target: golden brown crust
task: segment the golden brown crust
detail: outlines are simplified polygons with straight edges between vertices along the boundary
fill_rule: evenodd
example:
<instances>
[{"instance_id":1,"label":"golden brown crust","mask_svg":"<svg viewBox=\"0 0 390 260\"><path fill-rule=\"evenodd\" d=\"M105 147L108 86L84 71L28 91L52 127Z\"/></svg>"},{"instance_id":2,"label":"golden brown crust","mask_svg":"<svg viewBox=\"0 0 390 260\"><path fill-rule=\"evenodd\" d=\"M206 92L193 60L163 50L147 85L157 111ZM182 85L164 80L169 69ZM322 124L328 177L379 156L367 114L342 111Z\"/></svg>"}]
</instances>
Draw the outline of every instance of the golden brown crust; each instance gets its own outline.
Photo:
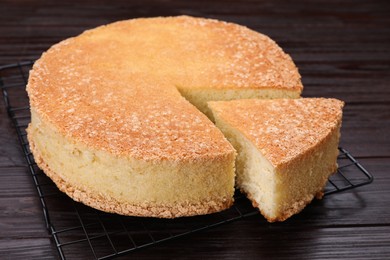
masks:
<instances>
[{"instance_id":1,"label":"golden brown crust","mask_svg":"<svg viewBox=\"0 0 390 260\"><path fill-rule=\"evenodd\" d=\"M301 92L303 88L297 68L290 57L271 39L267 36L251 30L244 26L212 19L198 18L187 16L180 16L176 17L163 17L140 19L136 19L114 23L98 29L102 31L133 32L139 37L148 41L140 46L136 44L131 51L136 52L140 48L152 52L160 75L170 79L177 86L188 88L220 88L224 89L233 88L265 88L270 87ZM142 59L138 54L132 64L138 67L143 66ZM96 30L86 31L92 34ZM162 63L167 67L161 67Z\"/></svg>"},{"instance_id":2,"label":"golden brown crust","mask_svg":"<svg viewBox=\"0 0 390 260\"><path fill-rule=\"evenodd\" d=\"M65 193L74 200L85 204L96 209L111 213L115 213L123 215L165 218L173 218L185 216L190 216L208 214L221 211L230 207L233 203L233 199L223 200L214 200L212 199L194 204L189 203L185 204L179 204L172 206L157 205L139 204L137 205L119 201L114 198L93 193L85 189L78 187L74 187L65 182L60 176L60 175L51 170L49 166L43 160L39 150L36 147L33 140L29 137L30 148L34 155L34 158L37 164L45 173L49 177L50 177L60 190Z\"/></svg>"},{"instance_id":3,"label":"golden brown crust","mask_svg":"<svg viewBox=\"0 0 390 260\"><path fill-rule=\"evenodd\" d=\"M299 157L302 153L313 149L318 145L320 140L326 139L335 129L339 127L341 122L343 102L336 99L314 98L302 98L298 99L256 100L241 100L209 102L209 106L227 122L245 135L275 167L283 167L294 158Z\"/></svg>"},{"instance_id":4,"label":"golden brown crust","mask_svg":"<svg viewBox=\"0 0 390 260\"><path fill-rule=\"evenodd\" d=\"M40 116L44 120L51 123L63 135L91 147L109 152L117 156L127 156L148 161L173 160L196 160L202 158L216 158L226 154L233 153L233 149L220 132L205 115L200 112L180 95L176 89L164 86L163 82L157 82L133 75L126 75L126 82L122 82L123 75L119 78L113 76L102 78L97 77L93 78L91 77L87 85L80 85L74 86L74 80L58 82L54 79L49 85L41 84L33 75L29 81L29 93L31 106ZM35 71L40 71L39 61ZM54 69L55 64L46 63L44 66L52 65ZM126 86L127 82L131 82L132 86Z\"/></svg>"},{"instance_id":5,"label":"golden brown crust","mask_svg":"<svg viewBox=\"0 0 390 260\"><path fill-rule=\"evenodd\" d=\"M156 162L160 160L195 160L207 157L213 158L222 154L231 153L233 149L214 125L179 94L175 87L206 88L279 88L300 93L302 87L299 74L290 57L281 50L272 40L265 36L238 25L213 20L181 16L181 17L138 19L119 22L87 31L79 36L65 40L49 49L35 64L31 72L27 88L31 105L43 119L55 125L62 134L94 148L107 151L117 156L127 156Z\"/></svg>"}]
</instances>

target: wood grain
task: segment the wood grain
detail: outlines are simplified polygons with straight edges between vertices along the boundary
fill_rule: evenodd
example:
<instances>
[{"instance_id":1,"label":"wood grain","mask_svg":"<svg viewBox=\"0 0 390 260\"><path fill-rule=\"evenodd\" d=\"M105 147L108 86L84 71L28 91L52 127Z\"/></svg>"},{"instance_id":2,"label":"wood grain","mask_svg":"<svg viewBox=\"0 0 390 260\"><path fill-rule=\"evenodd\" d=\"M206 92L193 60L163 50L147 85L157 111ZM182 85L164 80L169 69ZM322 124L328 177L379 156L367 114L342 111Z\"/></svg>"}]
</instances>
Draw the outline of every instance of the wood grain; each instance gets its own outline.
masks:
<instances>
[{"instance_id":1,"label":"wood grain","mask_svg":"<svg viewBox=\"0 0 390 260\"><path fill-rule=\"evenodd\" d=\"M346 101L343 122L341 146L349 150L374 176L375 180L372 184L349 191L328 196L320 201L315 201L301 213L282 223L269 224L259 215L131 253L128 258L143 259L212 259L216 258L237 259L388 259L390 252L390 174L390 86L390 3L386 0L350 0L290 1L286 0L268 1L225 1L217 0L203 1L153 0L139 1L111 1L89 0L85 1L3 0L0 4L0 65L38 58L40 54L53 44L68 37L74 36L89 28L119 20L141 17L184 14L215 18L242 24L268 35L280 44L293 58L300 70L305 88L303 96L313 96L335 97ZM14 130L0 100L0 259L55 259L59 257L53 240L45 228L41 205L26 164ZM91 252L84 244L65 252L69 259L91 259ZM58 205L54 219L65 222L71 219L70 215L60 210L63 205Z\"/></svg>"}]
</instances>

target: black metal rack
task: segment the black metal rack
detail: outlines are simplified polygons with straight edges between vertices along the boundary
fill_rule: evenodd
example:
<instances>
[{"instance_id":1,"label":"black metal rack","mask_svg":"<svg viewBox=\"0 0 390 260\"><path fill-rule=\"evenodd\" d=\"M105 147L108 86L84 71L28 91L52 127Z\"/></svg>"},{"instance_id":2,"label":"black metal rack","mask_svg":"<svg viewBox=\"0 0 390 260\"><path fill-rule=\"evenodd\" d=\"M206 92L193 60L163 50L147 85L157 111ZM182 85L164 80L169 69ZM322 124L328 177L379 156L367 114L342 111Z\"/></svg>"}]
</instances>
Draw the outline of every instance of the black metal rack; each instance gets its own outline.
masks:
<instances>
[{"instance_id":1,"label":"black metal rack","mask_svg":"<svg viewBox=\"0 0 390 260\"><path fill-rule=\"evenodd\" d=\"M258 212L244 196L237 191L235 195L235 203L233 207L222 212L209 215L175 219L171 220L151 218L127 217L102 212L75 202L58 190L54 183L38 168L30 151L25 129L30 121L30 115L28 99L25 89L27 82L29 70L33 64L33 60L0 67L0 85L8 114L15 128L27 162L28 168L31 174L41 202L47 227L55 242L59 254L62 259L78 257L71 253L77 248L82 248L90 252L91 258L100 259L108 259L128 253L132 251L206 229L258 214ZM340 153L338 160L339 166L336 174L331 177L325 189L325 195L331 194L371 183L374 177L345 149L339 147Z\"/></svg>"}]
</instances>

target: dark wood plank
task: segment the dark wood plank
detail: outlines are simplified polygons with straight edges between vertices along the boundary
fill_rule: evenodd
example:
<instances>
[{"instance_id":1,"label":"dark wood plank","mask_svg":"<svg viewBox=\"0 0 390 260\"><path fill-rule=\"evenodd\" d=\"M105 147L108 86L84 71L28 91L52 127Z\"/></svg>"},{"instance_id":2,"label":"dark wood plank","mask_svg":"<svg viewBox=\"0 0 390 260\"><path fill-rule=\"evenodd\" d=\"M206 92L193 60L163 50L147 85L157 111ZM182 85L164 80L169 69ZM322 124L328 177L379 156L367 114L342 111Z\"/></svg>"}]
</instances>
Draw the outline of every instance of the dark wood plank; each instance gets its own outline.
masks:
<instances>
[{"instance_id":1,"label":"dark wood plank","mask_svg":"<svg viewBox=\"0 0 390 260\"><path fill-rule=\"evenodd\" d=\"M271 227L266 230L260 230L255 227L255 223L251 221L249 226L245 220L231 224L232 229L228 231L224 229L215 229L180 240L168 242L165 246L149 248L135 252L129 256L138 259L152 259L157 255L162 259L195 259L195 255L200 258L207 259L213 259L217 258L226 259L384 259L390 254L390 240L388 234L390 231L390 227L374 227L370 228L360 227L351 228L305 229L296 228L292 229L275 230ZM204 244L204 235L208 236L208 244ZM215 238L218 234L220 238ZM247 236L251 237L250 241Z\"/></svg>"},{"instance_id":2,"label":"dark wood plank","mask_svg":"<svg viewBox=\"0 0 390 260\"><path fill-rule=\"evenodd\" d=\"M30 174L25 167L0 167L0 247L0 259L52 259L57 257L57 253L50 236L46 228L43 216L42 209L37 193Z\"/></svg>"},{"instance_id":3,"label":"dark wood plank","mask_svg":"<svg viewBox=\"0 0 390 260\"><path fill-rule=\"evenodd\" d=\"M6 238L0 237L0 258L12 260L13 259L58 259L58 257L53 249L52 242L51 244L50 238L35 238L21 237L17 239L13 238Z\"/></svg>"},{"instance_id":4,"label":"dark wood plank","mask_svg":"<svg viewBox=\"0 0 390 260\"><path fill-rule=\"evenodd\" d=\"M356 157L390 157L390 137L389 133L390 127L390 103L371 103L361 102L363 103L351 104L347 103L344 109L342 130L341 131L342 135L340 145L348 149Z\"/></svg>"},{"instance_id":5,"label":"dark wood plank","mask_svg":"<svg viewBox=\"0 0 390 260\"><path fill-rule=\"evenodd\" d=\"M25 165L25 161L23 157L23 153L21 151L16 134L16 132L13 127L9 119L4 106L3 100L0 100L0 159L0 167L12 166L21 165Z\"/></svg>"},{"instance_id":6,"label":"dark wood plank","mask_svg":"<svg viewBox=\"0 0 390 260\"><path fill-rule=\"evenodd\" d=\"M41 204L31 176L26 167L13 167L5 168L1 167L0 170L1 183L0 184L0 228L1 232L0 238L17 238L21 236L28 237L48 237L48 233L46 229L43 217L42 205Z\"/></svg>"}]
</instances>

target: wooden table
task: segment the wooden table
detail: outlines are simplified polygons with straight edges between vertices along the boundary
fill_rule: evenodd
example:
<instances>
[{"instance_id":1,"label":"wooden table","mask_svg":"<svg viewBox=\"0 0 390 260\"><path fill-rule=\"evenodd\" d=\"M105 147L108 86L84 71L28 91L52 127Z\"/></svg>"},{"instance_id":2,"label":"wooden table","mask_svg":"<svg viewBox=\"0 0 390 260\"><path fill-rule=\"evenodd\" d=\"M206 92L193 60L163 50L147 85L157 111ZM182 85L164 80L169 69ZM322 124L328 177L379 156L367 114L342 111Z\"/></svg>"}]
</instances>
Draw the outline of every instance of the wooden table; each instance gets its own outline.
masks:
<instances>
[{"instance_id":1,"label":"wooden table","mask_svg":"<svg viewBox=\"0 0 390 260\"><path fill-rule=\"evenodd\" d=\"M346 101L342 131L341 146L349 150L375 177L373 184L329 196L321 201L315 201L300 214L282 223L269 224L261 216L255 216L133 252L126 257L138 259L168 259L172 258L201 259L219 258L224 259L323 259L327 258L370 259L390 259L390 17L390 4L386 1L357 0L303 1L220 1L215 0L203 1L106 1L46 1L20 0L0 2L0 65L36 58L53 44L65 38L79 34L84 30L115 21L137 17L184 14L216 18L241 24L268 35L281 45L293 58L300 70L305 88L302 96L334 97ZM57 259L58 255L54 242L46 229L40 203L15 133L2 103L0 103L0 259ZM85 252L81 249L73 251L72 257L85 258Z\"/></svg>"}]
</instances>

